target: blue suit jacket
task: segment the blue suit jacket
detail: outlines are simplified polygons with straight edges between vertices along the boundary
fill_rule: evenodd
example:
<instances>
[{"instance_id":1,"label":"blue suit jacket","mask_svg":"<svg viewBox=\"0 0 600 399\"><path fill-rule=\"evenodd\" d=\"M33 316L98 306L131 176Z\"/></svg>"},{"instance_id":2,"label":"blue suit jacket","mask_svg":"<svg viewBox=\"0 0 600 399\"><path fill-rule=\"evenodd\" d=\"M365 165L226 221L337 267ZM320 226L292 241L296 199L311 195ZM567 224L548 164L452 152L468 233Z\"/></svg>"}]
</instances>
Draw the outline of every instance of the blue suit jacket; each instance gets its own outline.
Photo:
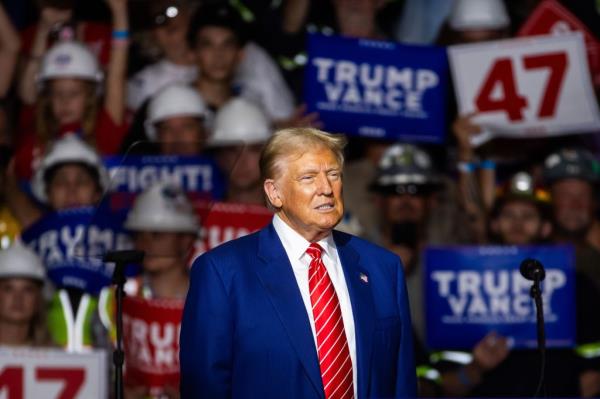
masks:
<instances>
[{"instance_id":1,"label":"blue suit jacket","mask_svg":"<svg viewBox=\"0 0 600 399\"><path fill-rule=\"evenodd\" d=\"M194 262L182 323L180 344L181 392L183 398L250 398L297 399L325 398L314 341L306 310L291 265L272 224L258 232L224 244L204 254ZM388 251L356 237L335 231L334 236L351 300L356 334L357 390L359 398L416 397L416 380L410 317L404 277L399 258Z\"/></svg>"}]
</instances>

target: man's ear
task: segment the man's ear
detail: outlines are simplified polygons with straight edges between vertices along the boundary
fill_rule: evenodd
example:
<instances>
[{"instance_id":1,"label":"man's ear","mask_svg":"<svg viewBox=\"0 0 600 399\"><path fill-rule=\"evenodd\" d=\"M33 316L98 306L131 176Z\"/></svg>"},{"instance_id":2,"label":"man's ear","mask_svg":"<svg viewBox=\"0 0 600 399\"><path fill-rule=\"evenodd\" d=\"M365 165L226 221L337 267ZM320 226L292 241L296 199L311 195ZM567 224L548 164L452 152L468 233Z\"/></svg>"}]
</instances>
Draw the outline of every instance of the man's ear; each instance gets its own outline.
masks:
<instances>
[{"instance_id":1,"label":"man's ear","mask_svg":"<svg viewBox=\"0 0 600 399\"><path fill-rule=\"evenodd\" d=\"M266 179L263 184L263 188L269 202L273 207L277 208L281 208L283 203L279 192L273 179Z\"/></svg>"}]
</instances>

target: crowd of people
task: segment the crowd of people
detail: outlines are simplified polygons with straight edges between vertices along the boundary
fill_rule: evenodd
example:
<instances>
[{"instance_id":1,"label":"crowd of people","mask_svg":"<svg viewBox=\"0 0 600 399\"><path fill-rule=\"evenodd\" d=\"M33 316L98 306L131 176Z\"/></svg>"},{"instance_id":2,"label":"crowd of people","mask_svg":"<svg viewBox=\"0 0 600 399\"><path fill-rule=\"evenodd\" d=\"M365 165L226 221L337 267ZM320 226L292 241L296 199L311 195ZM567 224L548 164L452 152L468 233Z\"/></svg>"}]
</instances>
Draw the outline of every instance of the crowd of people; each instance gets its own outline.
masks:
<instances>
[{"instance_id":1,"label":"crowd of people","mask_svg":"<svg viewBox=\"0 0 600 399\"><path fill-rule=\"evenodd\" d=\"M307 55L306 32L432 46L485 42L511 38L541 1L479 0L289 0L279 1L109 0L96 4L67 0L7 1L0 5L0 265L0 346L61 348L75 353L95 348L111 350L115 344L114 301L110 280L94 287L51 273L52 244L48 236L34 236L45 222L60 231L61 216L87 208L90 221L118 220L126 239L103 250L134 248L145 252L143 263L129 271L126 294L146 300L184 300L189 286L189 266L207 229L202 225L216 203L267 207L259 165L262 149L274 131L282 128L310 126L327 130L316 112L307 112L302 91ZM569 244L575 251L576 347L547 349L546 395L587 397L600 396L600 207L600 143L597 132L582 131L572 135L529 139L498 138L476 147L472 138L482 131L472 114L457 114L454 98L448 98L449 121L444 145L348 135L343 177L345 214L338 228L392 250L401 258L407 281L415 341L420 396L529 396L535 393L540 359L535 349L514 349L508 339L492 331L463 353L427 347L423 252L431 245L489 245L520 246ZM113 208L111 174L105 160L118 155L123 160L140 158L202 159L224 180L223 191L199 197L165 175L145 186L135 198L124 198L127 205ZM561 1L586 26L592 35L600 35L600 8L596 1ZM176 385L161 390L126 376L126 397L178 397ZM209 199L209 211L198 212L196 202ZM64 251L77 259L77 249Z\"/></svg>"}]
</instances>

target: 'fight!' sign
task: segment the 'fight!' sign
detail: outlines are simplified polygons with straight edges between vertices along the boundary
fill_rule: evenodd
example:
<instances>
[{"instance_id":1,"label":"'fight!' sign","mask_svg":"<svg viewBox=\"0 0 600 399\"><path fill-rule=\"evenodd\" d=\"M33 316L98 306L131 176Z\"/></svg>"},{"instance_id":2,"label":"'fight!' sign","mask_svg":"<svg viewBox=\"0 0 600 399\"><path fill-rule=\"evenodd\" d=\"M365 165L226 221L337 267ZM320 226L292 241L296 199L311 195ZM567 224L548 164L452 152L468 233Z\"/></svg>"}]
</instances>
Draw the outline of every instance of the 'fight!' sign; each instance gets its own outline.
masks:
<instances>
[{"instance_id":1,"label":"'fight!' sign","mask_svg":"<svg viewBox=\"0 0 600 399\"><path fill-rule=\"evenodd\" d=\"M519 270L520 263L527 258L537 259L545 266L546 276L542 284L544 313L546 330L546 342L548 347L568 347L575 344L575 309L574 252L570 246L517 247L513 246L484 246L479 247L433 247L426 250L425 290L426 296L427 340L429 348L442 349L470 349L490 331L495 331L513 341L515 347L533 348L537 346L535 305L530 295L531 282L522 277Z\"/></svg>"},{"instance_id":2,"label":"'fight!' sign","mask_svg":"<svg viewBox=\"0 0 600 399\"><path fill-rule=\"evenodd\" d=\"M223 197L225 184L223 178L214 161L210 158L204 157L159 155L155 156L112 156L106 157L104 161L110 176L111 205L115 210L130 207L135 194L142 192L157 182L168 182L176 184L189 194L191 198L219 199Z\"/></svg>"},{"instance_id":3,"label":"'fight!' sign","mask_svg":"<svg viewBox=\"0 0 600 399\"><path fill-rule=\"evenodd\" d=\"M390 42L310 34L308 40L308 60L305 77L304 98L310 112L317 112L328 130L363 136L392 139L401 137L412 141L443 142L444 138L447 80L448 70L445 49L431 46L411 46Z\"/></svg>"}]
</instances>

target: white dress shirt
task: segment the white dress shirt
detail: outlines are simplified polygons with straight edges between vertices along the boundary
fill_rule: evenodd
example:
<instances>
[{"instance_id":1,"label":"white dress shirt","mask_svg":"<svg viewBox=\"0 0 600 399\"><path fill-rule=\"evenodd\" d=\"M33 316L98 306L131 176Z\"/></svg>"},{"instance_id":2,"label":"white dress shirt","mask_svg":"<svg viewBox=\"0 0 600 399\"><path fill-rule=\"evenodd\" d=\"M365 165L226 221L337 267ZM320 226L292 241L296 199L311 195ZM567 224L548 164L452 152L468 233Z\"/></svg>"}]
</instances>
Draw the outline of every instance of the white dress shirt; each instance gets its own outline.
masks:
<instances>
[{"instance_id":1,"label":"white dress shirt","mask_svg":"<svg viewBox=\"0 0 600 399\"><path fill-rule=\"evenodd\" d=\"M340 305L345 332L349 348L353 371L353 377L354 397L357 397L357 372L355 332L352 308L349 294L344 274L335 243L331 234L317 242L323 249L322 259L336 292ZM310 297L308 272L311 258L306 252L311 243L294 230L276 214L273 219L273 226L282 243L291 264L308 316L315 343L315 348L317 348L315 325Z\"/></svg>"}]
</instances>

